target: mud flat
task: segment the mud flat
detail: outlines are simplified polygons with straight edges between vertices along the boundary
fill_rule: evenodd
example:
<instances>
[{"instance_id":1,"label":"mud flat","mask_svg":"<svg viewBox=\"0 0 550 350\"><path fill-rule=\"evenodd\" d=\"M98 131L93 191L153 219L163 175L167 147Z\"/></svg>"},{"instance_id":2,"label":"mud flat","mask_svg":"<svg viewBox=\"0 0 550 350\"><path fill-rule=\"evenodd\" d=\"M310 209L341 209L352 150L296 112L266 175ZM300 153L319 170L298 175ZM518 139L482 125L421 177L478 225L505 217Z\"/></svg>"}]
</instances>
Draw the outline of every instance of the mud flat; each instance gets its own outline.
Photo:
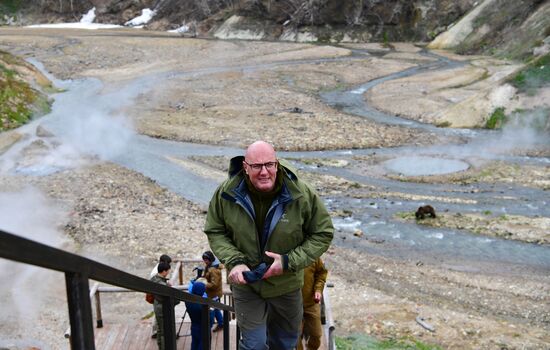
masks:
<instances>
[{"instance_id":1,"label":"mud flat","mask_svg":"<svg viewBox=\"0 0 550 350\"><path fill-rule=\"evenodd\" d=\"M389 58L366 56L355 57L350 48L336 48L302 44L193 40L157 33L124 30L91 32L62 30L1 29L0 48L24 56L37 58L57 78L93 77L103 80L106 90L121 88L137 77L148 77L152 83L126 111L141 133L161 138L241 147L258 137L272 141L280 150L303 150L430 145L444 140L429 132L379 124L334 110L324 105L318 97L320 91L347 87L407 68L426 60L412 45L398 45ZM539 270L493 272L495 267L481 265L474 269L460 261L410 261L385 257L335 242L325 257L330 271L329 280L335 286L329 289L338 336L358 332L384 338L414 338L450 349L545 349L550 343L550 278L548 272ZM66 209L69 216L59 225L73 243L73 249L130 272L146 275L158 255L162 252L185 258L197 258L208 245L202 230L205 214L203 208L168 191L144 176L114 164L87 159L84 166L43 176L2 175L1 191L12 191L30 184L44 192ZM374 183L362 183L332 174L312 172L302 171L322 194L365 200L387 196L390 191L397 197L429 200L420 193L409 193ZM380 165L385 156L375 155L342 160L323 160L353 173L392 180ZM40 313L42 322L52 324L47 334L32 334L57 348L63 348L62 334L67 324L62 297L57 299L61 311ZM119 312L104 311L104 322L119 320L123 307L134 321L150 311L140 295L111 300ZM219 179L224 174L226 158L172 160L187 169ZM426 331L413 320L419 315L435 327L435 332ZM533 180L546 178L549 169L538 167L531 172ZM389 100L379 100L380 108L394 110ZM507 173L498 178L483 178L487 183L500 182ZM456 202L456 193L449 192L443 199ZM453 184L453 178L441 177L440 182ZM50 302L41 306L50 311ZM346 214L332 212L335 218ZM373 246L385 243L366 242ZM520 176L509 178L514 183ZM8 329L4 322L0 330ZM480 73L473 67L473 75Z\"/></svg>"}]
</instances>

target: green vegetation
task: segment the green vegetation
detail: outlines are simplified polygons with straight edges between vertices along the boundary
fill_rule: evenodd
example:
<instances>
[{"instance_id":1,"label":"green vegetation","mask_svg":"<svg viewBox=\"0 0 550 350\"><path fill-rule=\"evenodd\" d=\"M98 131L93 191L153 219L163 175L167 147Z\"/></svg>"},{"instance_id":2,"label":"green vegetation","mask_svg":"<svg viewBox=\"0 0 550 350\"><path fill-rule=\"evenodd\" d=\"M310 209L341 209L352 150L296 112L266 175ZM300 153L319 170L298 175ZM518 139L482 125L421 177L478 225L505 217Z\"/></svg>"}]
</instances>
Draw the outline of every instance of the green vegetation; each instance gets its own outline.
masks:
<instances>
[{"instance_id":1,"label":"green vegetation","mask_svg":"<svg viewBox=\"0 0 550 350\"><path fill-rule=\"evenodd\" d=\"M395 47L390 43L389 36L388 32L384 31L383 34L382 43L382 47L390 49L394 49Z\"/></svg>"},{"instance_id":2,"label":"green vegetation","mask_svg":"<svg viewBox=\"0 0 550 350\"><path fill-rule=\"evenodd\" d=\"M16 70L18 68L12 68L25 64L16 57L0 51L0 132L18 127L29 121L34 114L44 114L50 112L50 103L45 95L34 89L24 80Z\"/></svg>"},{"instance_id":3,"label":"green vegetation","mask_svg":"<svg viewBox=\"0 0 550 350\"><path fill-rule=\"evenodd\" d=\"M488 216L492 214L493 213L489 210L485 210L481 212L483 213L481 214Z\"/></svg>"},{"instance_id":4,"label":"green vegetation","mask_svg":"<svg viewBox=\"0 0 550 350\"><path fill-rule=\"evenodd\" d=\"M502 127L507 120L507 117L504 112L505 108L501 107L497 107L494 111L489 118L486 123L486 127L487 129L491 129L502 128Z\"/></svg>"},{"instance_id":5,"label":"green vegetation","mask_svg":"<svg viewBox=\"0 0 550 350\"><path fill-rule=\"evenodd\" d=\"M0 65L0 131L15 128L27 122L31 116L31 111L29 107L35 100L35 96L31 87L27 84L16 79L17 73L1 64Z\"/></svg>"},{"instance_id":6,"label":"green vegetation","mask_svg":"<svg viewBox=\"0 0 550 350\"><path fill-rule=\"evenodd\" d=\"M416 219L415 213L413 212L397 212L398 213L394 214L395 216L395 217L403 219Z\"/></svg>"},{"instance_id":7,"label":"green vegetation","mask_svg":"<svg viewBox=\"0 0 550 350\"><path fill-rule=\"evenodd\" d=\"M12 14L16 12L20 7L22 3L22 0L2 0L0 3L0 15Z\"/></svg>"},{"instance_id":8,"label":"green vegetation","mask_svg":"<svg viewBox=\"0 0 550 350\"><path fill-rule=\"evenodd\" d=\"M527 67L518 73L511 79L511 83L517 88L519 92L523 92L533 96L539 88L545 86L550 85L550 53L529 63Z\"/></svg>"},{"instance_id":9,"label":"green vegetation","mask_svg":"<svg viewBox=\"0 0 550 350\"><path fill-rule=\"evenodd\" d=\"M443 121L445 122L440 122L436 124L436 127L443 128L449 127L453 124L452 123L448 121Z\"/></svg>"},{"instance_id":10,"label":"green vegetation","mask_svg":"<svg viewBox=\"0 0 550 350\"><path fill-rule=\"evenodd\" d=\"M336 348L340 350L440 350L440 347L433 345L425 344L417 340L405 338L400 340L391 339L387 340L376 340L375 338L364 335L352 335L343 338L341 337L336 337Z\"/></svg>"}]
</instances>

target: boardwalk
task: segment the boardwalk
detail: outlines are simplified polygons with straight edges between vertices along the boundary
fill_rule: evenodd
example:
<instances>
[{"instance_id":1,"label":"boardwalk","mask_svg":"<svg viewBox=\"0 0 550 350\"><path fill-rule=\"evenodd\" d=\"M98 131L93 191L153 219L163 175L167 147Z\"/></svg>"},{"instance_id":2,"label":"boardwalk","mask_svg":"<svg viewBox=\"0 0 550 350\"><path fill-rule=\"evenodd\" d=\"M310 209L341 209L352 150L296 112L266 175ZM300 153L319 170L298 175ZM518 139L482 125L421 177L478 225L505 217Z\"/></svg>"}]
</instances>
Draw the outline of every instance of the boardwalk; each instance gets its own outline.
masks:
<instances>
[{"instance_id":1,"label":"boardwalk","mask_svg":"<svg viewBox=\"0 0 550 350\"><path fill-rule=\"evenodd\" d=\"M156 339L151 338L151 320L146 320L131 324L105 324L103 328L95 329L95 342L97 350L158 350ZM186 319L181 329L180 335L177 339L177 349L182 350L191 349L190 322ZM211 350L223 350L223 331L212 333ZM236 349L235 339L236 335L236 328L233 322L230 323L230 349ZM181 322L181 317L176 324L176 331L178 330Z\"/></svg>"},{"instance_id":2,"label":"boardwalk","mask_svg":"<svg viewBox=\"0 0 550 350\"><path fill-rule=\"evenodd\" d=\"M103 328L95 329L95 338L96 350L158 350L156 339L151 338L151 329L152 325L150 320L145 320L132 324L106 324ZM180 335L177 339L177 350L183 350L191 349L190 322L186 319L181 329ZM211 350L223 350L223 332L212 332ZM230 324L230 349L237 349L236 344L236 326L234 320ZM319 350L326 350L327 347L324 341ZM179 329L181 317L176 324L176 331Z\"/></svg>"}]
</instances>

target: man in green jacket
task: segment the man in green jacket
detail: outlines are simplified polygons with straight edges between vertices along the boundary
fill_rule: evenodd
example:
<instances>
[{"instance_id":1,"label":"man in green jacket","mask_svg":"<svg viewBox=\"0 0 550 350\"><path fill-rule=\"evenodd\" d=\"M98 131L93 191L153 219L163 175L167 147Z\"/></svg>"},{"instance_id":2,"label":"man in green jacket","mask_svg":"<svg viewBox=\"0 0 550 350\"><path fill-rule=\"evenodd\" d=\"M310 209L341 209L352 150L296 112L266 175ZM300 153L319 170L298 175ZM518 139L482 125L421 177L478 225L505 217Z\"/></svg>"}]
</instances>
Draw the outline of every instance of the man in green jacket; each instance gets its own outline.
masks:
<instances>
[{"instance_id":1,"label":"man in green jacket","mask_svg":"<svg viewBox=\"0 0 550 350\"><path fill-rule=\"evenodd\" d=\"M333 227L329 214L317 193L307 184L300 180L287 162L277 159L275 151L271 145L263 141L257 141L248 147L244 156L236 157L231 160L228 179L219 186L210 202L205 227L211 249L229 271L228 281L232 286L237 319L242 335L240 346L242 350L292 349L296 346L300 330L303 309L301 291L303 283L303 269L312 263L327 250L333 237Z\"/></svg>"}]
</instances>

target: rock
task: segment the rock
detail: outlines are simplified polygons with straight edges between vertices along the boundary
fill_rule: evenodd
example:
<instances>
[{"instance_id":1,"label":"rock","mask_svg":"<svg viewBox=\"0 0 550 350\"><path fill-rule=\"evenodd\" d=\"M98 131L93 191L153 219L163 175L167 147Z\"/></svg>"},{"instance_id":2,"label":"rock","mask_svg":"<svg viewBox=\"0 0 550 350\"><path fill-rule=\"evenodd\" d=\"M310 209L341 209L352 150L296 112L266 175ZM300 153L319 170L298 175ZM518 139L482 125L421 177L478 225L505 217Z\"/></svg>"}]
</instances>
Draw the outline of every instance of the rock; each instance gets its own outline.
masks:
<instances>
[{"instance_id":1,"label":"rock","mask_svg":"<svg viewBox=\"0 0 550 350\"><path fill-rule=\"evenodd\" d=\"M38 125L36 129L36 136L41 137L52 137L55 135L41 125Z\"/></svg>"},{"instance_id":2,"label":"rock","mask_svg":"<svg viewBox=\"0 0 550 350\"><path fill-rule=\"evenodd\" d=\"M295 113L300 114L304 112L303 109L302 109L298 107L294 107L287 110L287 111L291 113Z\"/></svg>"}]
</instances>

